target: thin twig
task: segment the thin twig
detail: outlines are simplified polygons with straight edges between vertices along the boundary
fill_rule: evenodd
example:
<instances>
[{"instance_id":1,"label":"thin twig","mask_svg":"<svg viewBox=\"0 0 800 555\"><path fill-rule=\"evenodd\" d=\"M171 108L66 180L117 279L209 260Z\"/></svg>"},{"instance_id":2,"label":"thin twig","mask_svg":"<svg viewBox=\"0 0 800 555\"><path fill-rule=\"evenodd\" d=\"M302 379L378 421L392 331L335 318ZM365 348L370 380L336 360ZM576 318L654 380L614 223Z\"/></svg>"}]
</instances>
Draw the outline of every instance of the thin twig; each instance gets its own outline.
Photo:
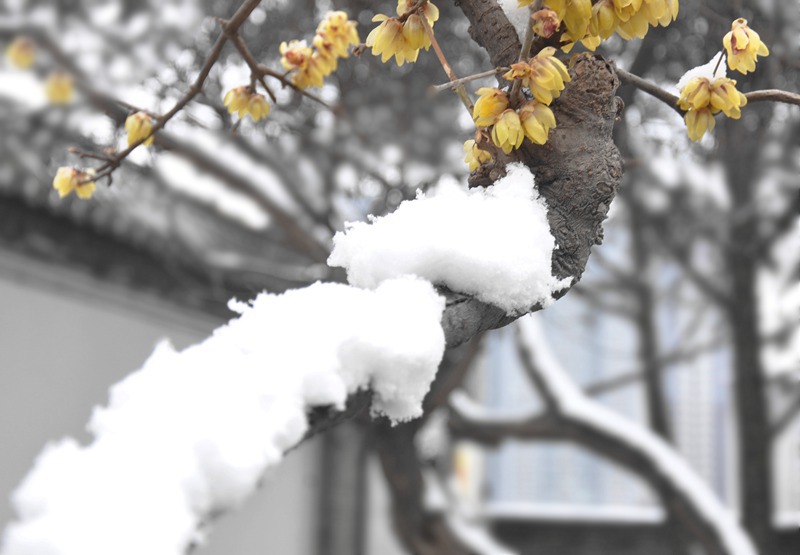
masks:
<instances>
[{"instance_id":1,"label":"thin twig","mask_svg":"<svg viewBox=\"0 0 800 555\"><path fill-rule=\"evenodd\" d=\"M506 72L511 68L505 67L501 67L464 77L445 83L437 85L433 85L428 89L433 93L438 93L442 91L448 90L470 81L493 76L499 73Z\"/></svg>"},{"instance_id":2,"label":"thin twig","mask_svg":"<svg viewBox=\"0 0 800 555\"><path fill-rule=\"evenodd\" d=\"M542 3L541 0L536 0L529 10L529 15L527 23L522 47L518 58L518 62L525 62L528 56L535 36L531 19L534 11L539 9ZM513 82L509 97L511 101L512 105L517 105L522 83L522 79L518 78Z\"/></svg>"},{"instance_id":3,"label":"thin twig","mask_svg":"<svg viewBox=\"0 0 800 555\"><path fill-rule=\"evenodd\" d=\"M439 61L451 82L458 80L450 65L445 57L429 23L424 15L419 19L421 19ZM463 84L454 85L454 90L471 115L473 111L474 106Z\"/></svg>"}]
</instances>

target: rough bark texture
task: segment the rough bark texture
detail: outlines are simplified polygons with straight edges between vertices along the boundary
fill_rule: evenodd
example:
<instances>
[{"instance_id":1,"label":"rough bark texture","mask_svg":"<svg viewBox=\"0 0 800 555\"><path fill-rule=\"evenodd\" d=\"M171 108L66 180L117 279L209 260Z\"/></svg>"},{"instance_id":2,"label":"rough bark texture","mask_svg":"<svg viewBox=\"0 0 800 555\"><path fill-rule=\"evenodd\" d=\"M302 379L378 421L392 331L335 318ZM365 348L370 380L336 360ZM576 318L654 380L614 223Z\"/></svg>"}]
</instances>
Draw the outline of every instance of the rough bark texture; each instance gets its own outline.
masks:
<instances>
[{"instance_id":1,"label":"rough bark texture","mask_svg":"<svg viewBox=\"0 0 800 555\"><path fill-rule=\"evenodd\" d=\"M526 164L534 172L539 191L548 204L548 219L557 245L552 262L553 274L559 278L573 277L578 280L584 271L592 247L603 240L602 225L622 176L622 166L619 153L612 139L613 127L622 104L615 95L619 82L612 66L600 57L586 55L577 59L570 71L572 80L552 106L558 125L544 146L530 145L515 152L515 157L502 160L501 164L516 161ZM479 333L507 325L521 315L507 315L500 309L463 294L440 288L447 301L442 323L448 348L461 345ZM486 48L493 60L505 63L516 58L521 47L515 31L501 10L490 8L497 2L481 0L465 1L458 3L471 22L473 38ZM312 416L310 436L331 425L331 417L339 421L365 410L369 403L369 396L361 394L349 403L345 412L335 415L327 409L316 410ZM502 165L483 167L473 174L470 181L474 186L487 185L503 175ZM531 307L527 312L539 310L541 305ZM517 48L513 55L509 54L511 48Z\"/></svg>"}]
</instances>

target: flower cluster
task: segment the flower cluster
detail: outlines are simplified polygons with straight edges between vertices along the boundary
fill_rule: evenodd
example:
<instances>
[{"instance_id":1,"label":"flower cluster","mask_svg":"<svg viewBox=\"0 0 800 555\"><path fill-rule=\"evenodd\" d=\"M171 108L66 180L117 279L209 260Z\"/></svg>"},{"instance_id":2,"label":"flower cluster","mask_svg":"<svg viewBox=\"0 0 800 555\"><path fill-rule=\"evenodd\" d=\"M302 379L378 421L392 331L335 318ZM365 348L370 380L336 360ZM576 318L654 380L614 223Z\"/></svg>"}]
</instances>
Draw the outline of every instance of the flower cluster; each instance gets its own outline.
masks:
<instances>
[{"instance_id":1,"label":"flower cluster","mask_svg":"<svg viewBox=\"0 0 800 555\"><path fill-rule=\"evenodd\" d=\"M473 117L477 127L491 127L491 142L507 154L520 147L526 137L535 144L542 145L547 141L550 129L556 127L555 116L548 106L554 99L558 98L565 85L571 78L565 65L554 56L556 48L546 47L527 62L514 63L503 77L509 81L519 79L522 85L529 89L534 99L525 103L517 111L510 107L510 100L507 93L496 88L482 88L477 91L479 97L474 106ZM476 163L481 163L480 155L474 153L475 146L470 144L466 161L472 166Z\"/></svg>"},{"instance_id":2,"label":"flower cluster","mask_svg":"<svg viewBox=\"0 0 800 555\"><path fill-rule=\"evenodd\" d=\"M555 13L558 21L563 22L564 30L562 37L565 51L569 51L576 42L580 42L590 50L594 50L602 40L606 39L616 32L624 39L641 38L647 34L650 26L666 26L677 17L679 6L678 0L599 0L593 4L592 0L544 0L543 5ZM530 5L534 0L518 0L521 6Z\"/></svg>"},{"instance_id":3,"label":"flower cluster","mask_svg":"<svg viewBox=\"0 0 800 555\"><path fill-rule=\"evenodd\" d=\"M93 179L95 173L94 169L80 170L70 167L60 167L53 181L53 187L58 193L61 199L74 191L77 196L81 199L88 199L92 196L96 189L96 185Z\"/></svg>"},{"instance_id":4,"label":"flower cluster","mask_svg":"<svg viewBox=\"0 0 800 555\"><path fill-rule=\"evenodd\" d=\"M758 33L749 28L747 20L740 18L732 22L732 30L723 37L723 44L727 52L727 60L729 68L740 72L746 74L755 70L756 61L758 56L765 57L769 55L769 51L766 45L762 42Z\"/></svg>"},{"instance_id":5,"label":"flower cluster","mask_svg":"<svg viewBox=\"0 0 800 555\"><path fill-rule=\"evenodd\" d=\"M483 164L490 162L493 160L491 153L478 147L479 141L485 138L480 131L477 131L475 140L470 139L464 143L463 149L466 154L464 160L468 165L470 171L474 171Z\"/></svg>"},{"instance_id":6,"label":"flower cluster","mask_svg":"<svg viewBox=\"0 0 800 555\"><path fill-rule=\"evenodd\" d=\"M406 62L416 62L421 48L428 50L432 44L426 28L426 24L432 28L439 17L439 9L430 1L421 4L415 0L398 0L397 11L398 17L394 18L381 14L374 16L372 22L381 21L380 25L371 31L366 40L366 45L371 48L374 56L381 55L381 61L385 63L394 56L397 64L401 66Z\"/></svg>"},{"instance_id":7,"label":"flower cluster","mask_svg":"<svg viewBox=\"0 0 800 555\"><path fill-rule=\"evenodd\" d=\"M73 78L67 73L61 72L57 72L50 75L45 82L44 88L47 99L54 104L67 104L72 100L74 93Z\"/></svg>"},{"instance_id":8,"label":"flower cluster","mask_svg":"<svg viewBox=\"0 0 800 555\"><path fill-rule=\"evenodd\" d=\"M153 122L151 116L145 112L139 111L127 117L125 123L125 127L127 134L127 142L129 147L141 141L144 146L151 146L153 143Z\"/></svg>"},{"instance_id":9,"label":"flower cluster","mask_svg":"<svg viewBox=\"0 0 800 555\"><path fill-rule=\"evenodd\" d=\"M310 48L305 41L293 40L288 43L284 42L280 45L281 63L285 69L293 71L292 80L293 84L299 88L321 87L325 78L337 69L339 59L349 57L349 47L359 44L359 36L356 28L357 23L348 19L347 14L341 10L328 13L318 26Z\"/></svg>"},{"instance_id":10,"label":"flower cluster","mask_svg":"<svg viewBox=\"0 0 800 555\"><path fill-rule=\"evenodd\" d=\"M224 104L227 108L230 114L237 113L240 119L249 114L255 122L269 115L270 111L270 106L266 99L263 95L253 92L249 86L240 86L228 91L224 98Z\"/></svg>"},{"instance_id":11,"label":"flower cluster","mask_svg":"<svg viewBox=\"0 0 800 555\"><path fill-rule=\"evenodd\" d=\"M13 40L6 49L5 55L10 63L20 69L26 69L30 67L34 64L36 57L36 44L29 38L21 35Z\"/></svg>"},{"instance_id":12,"label":"flower cluster","mask_svg":"<svg viewBox=\"0 0 800 555\"><path fill-rule=\"evenodd\" d=\"M733 119L739 119L741 115L741 107L747 104L747 98L735 88L736 81L725 77L717 77L713 82L707 77L699 76L693 78L682 88L678 104L682 110L686 110L685 119L689 136L692 141L698 141L708 131L712 131L715 125L714 115L720 112Z\"/></svg>"}]
</instances>

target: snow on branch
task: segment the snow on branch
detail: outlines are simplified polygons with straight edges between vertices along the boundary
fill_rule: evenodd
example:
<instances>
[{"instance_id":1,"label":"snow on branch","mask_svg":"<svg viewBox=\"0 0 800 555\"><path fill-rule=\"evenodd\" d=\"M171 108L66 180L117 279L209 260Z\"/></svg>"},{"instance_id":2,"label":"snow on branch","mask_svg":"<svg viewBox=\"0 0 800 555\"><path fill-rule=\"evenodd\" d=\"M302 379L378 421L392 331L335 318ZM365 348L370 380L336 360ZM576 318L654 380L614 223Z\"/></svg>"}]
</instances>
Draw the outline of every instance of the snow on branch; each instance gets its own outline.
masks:
<instances>
[{"instance_id":1,"label":"snow on branch","mask_svg":"<svg viewBox=\"0 0 800 555\"><path fill-rule=\"evenodd\" d=\"M487 443L494 443L507 438L562 438L574 441L620 464L645 479L659 494L670 512L697 536L709 553L724 555L756 555L754 546L732 515L720 502L709 488L674 450L658 436L586 397L572 381L549 350L536 321L532 318L524 318L518 326L522 359L527 372L545 401L545 413L493 416L461 394L455 396L451 405L454 411L451 427L459 434Z\"/></svg>"},{"instance_id":2,"label":"snow on branch","mask_svg":"<svg viewBox=\"0 0 800 555\"><path fill-rule=\"evenodd\" d=\"M161 344L142 368L112 388L108 406L95 410L88 427L95 440L86 447L69 438L47 446L12 499L20 520L7 527L1 555L103 555L180 554L202 540L202 528L215 514L235 508L255 489L266 468L278 463L285 452L301 441L308 428L307 413L315 405L343 408L349 394L371 387L374 411L397 421L417 417L444 352L444 336L440 322L445 303L428 282L411 278L386 281L373 292L336 284L317 284L280 295L260 294L251 304L231 303L242 315L219 329L204 342L177 353L169 344Z\"/></svg>"},{"instance_id":3,"label":"snow on branch","mask_svg":"<svg viewBox=\"0 0 800 555\"><path fill-rule=\"evenodd\" d=\"M518 163L507 166L508 174L489 187L468 190L442 187L437 196L427 197L421 194L415 200L402 203L395 212L367 223L363 222L348 224L346 231L336 234L329 264L346 268L349 282L355 286L373 288L385 280L405 275L415 275L501 308L508 314L526 313L535 305L546 306L553 302L553 294L570 285L573 278L557 279L552 274L552 258L556 244L547 219L547 205L535 190L533 174L527 167Z\"/></svg>"}]
</instances>

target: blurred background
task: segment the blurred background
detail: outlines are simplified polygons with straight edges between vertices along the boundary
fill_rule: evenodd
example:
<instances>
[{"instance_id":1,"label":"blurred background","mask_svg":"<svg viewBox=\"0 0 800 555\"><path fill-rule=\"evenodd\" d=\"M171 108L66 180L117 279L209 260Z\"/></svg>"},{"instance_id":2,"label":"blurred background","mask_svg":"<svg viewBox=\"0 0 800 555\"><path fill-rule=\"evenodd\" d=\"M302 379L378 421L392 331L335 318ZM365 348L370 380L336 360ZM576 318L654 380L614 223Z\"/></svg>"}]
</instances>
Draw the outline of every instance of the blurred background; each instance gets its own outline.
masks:
<instances>
[{"instance_id":1,"label":"blurred background","mask_svg":"<svg viewBox=\"0 0 800 555\"><path fill-rule=\"evenodd\" d=\"M66 1L6 0L0 7L0 48L25 35L36 44L36 61L28 70L0 63L0 523L13 519L10 497L45 444L69 434L84 440L91 407L105 402L108 387L141 365L157 341L168 336L179 348L200 340L232 316L226 302L343 277L324 264L332 236L345 222L383 214L443 179L465 179L462 144L474 131L471 119L453 94L429 95L428 87L447 80L432 51L403 68L381 63L369 53L345 60L317 94L335 107L334 111L280 87L269 118L234 126L221 101L226 90L249 82L249 68L230 45L224 50L201 94L160 133L156 147L137 149L90 201L58 197L51 184L58 166L98 164L67 151L71 147L94 153L126 148L119 108L132 105L160 114L170 109L196 76L220 30L213 17L229 17L240 3L233 0L74 0ZM626 86L618 92L627 106L614 132L627 169L624 182L582 282L541 316L547 337L562 364L589 397L667 439L752 532L764 555L800 554L800 108L763 102L745 107L741 121L720 119L712 136L690 144L681 118L671 108ZM541 409L541 401L522 368L513 329L491 332L448 354L421 421L392 428L385 423L356 420L306 442L266 479L264 488L240 512L222 519L199 554L473 553L446 546L440 527L451 512L514 552L552 555L704 553L688 530L680 530L643 476L623 470L569 436L529 441L505 439L479 446L448 425L448 393L460 387L489 410ZM800 11L795 0L683 1L677 22L651 31L644 40L610 40L600 51L626 69L671 90L683 72L714 57L734 18L745 16L771 50L754 74L736 77L742 91L773 88L800 92ZM331 9L347 10L365 40L373 14L394 12L393 0L264 0L240 32L256 59L279 71L280 42L311 38L321 17ZM440 0L436 34L457 76L491 69L487 57L469 38L467 20L453 2ZM72 74L79 90L66 106L49 103L43 88L47 77L58 70ZM432 482L437 483L445 502L429 500Z\"/></svg>"}]
</instances>

